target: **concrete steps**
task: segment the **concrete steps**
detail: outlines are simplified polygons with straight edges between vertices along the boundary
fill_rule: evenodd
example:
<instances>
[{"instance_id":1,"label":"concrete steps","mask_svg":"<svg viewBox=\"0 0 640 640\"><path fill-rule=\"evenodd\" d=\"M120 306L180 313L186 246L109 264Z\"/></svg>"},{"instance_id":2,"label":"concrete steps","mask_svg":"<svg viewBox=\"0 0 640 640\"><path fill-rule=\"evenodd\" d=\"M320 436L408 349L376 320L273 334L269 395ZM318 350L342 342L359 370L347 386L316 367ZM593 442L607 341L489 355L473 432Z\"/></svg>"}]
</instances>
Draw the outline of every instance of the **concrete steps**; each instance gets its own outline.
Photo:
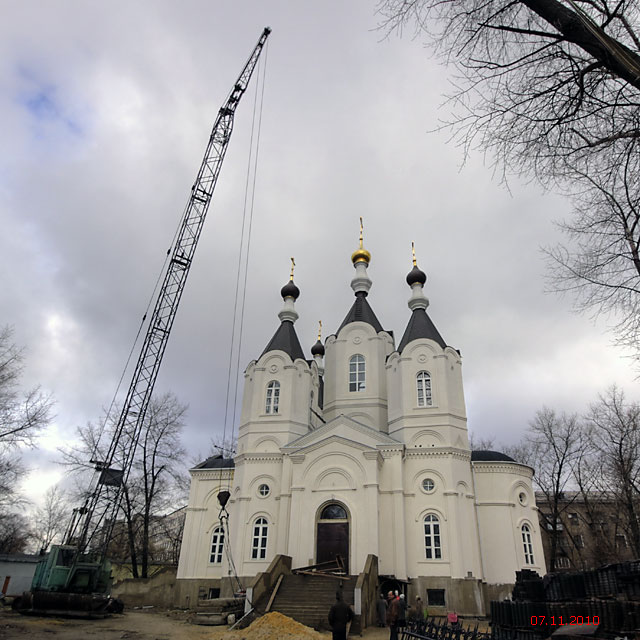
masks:
<instances>
[{"instance_id":1,"label":"concrete steps","mask_svg":"<svg viewBox=\"0 0 640 640\"><path fill-rule=\"evenodd\" d=\"M331 607L336 601L335 595L341 583L344 601L353 608L354 602L354 590L357 578L353 576L346 576L341 580L320 576L298 575L285 575L271 607L271 611L277 611L317 630L328 630L328 614Z\"/></svg>"}]
</instances>

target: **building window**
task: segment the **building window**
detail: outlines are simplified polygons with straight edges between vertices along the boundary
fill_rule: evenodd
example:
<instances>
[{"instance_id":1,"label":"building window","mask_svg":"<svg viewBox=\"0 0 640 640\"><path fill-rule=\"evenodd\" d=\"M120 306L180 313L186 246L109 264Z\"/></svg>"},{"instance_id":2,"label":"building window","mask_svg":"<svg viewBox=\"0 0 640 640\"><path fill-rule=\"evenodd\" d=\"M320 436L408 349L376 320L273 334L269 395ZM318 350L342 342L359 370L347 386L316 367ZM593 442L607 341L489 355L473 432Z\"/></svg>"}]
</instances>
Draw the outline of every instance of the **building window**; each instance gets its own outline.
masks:
<instances>
[{"instance_id":1,"label":"building window","mask_svg":"<svg viewBox=\"0 0 640 640\"><path fill-rule=\"evenodd\" d=\"M417 397L418 407L432 406L432 396L431 379L430 374L426 371L421 371L416 375L417 391Z\"/></svg>"},{"instance_id":2,"label":"building window","mask_svg":"<svg viewBox=\"0 0 640 640\"><path fill-rule=\"evenodd\" d=\"M266 398L265 412L268 414L277 414L279 405L280 385L279 381L270 381L267 387Z\"/></svg>"},{"instance_id":3,"label":"building window","mask_svg":"<svg viewBox=\"0 0 640 640\"><path fill-rule=\"evenodd\" d=\"M434 491L435 487L435 483L433 479L429 478L425 478L422 482L422 489L427 493L431 493Z\"/></svg>"},{"instance_id":4,"label":"building window","mask_svg":"<svg viewBox=\"0 0 640 640\"><path fill-rule=\"evenodd\" d=\"M531 532L530 528L528 524L523 524L521 528L523 547L524 552L525 564L529 565L533 565L534 561L532 541Z\"/></svg>"},{"instance_id":5,"label":"building window","mask_svg":"<svg viewBox=\"0 0 640 640\"><path fill-rule=\"evenodd\" d=\"M213 530L212 537L210 562L216 564L220 564L222 560L224 541L224 533L221 527L217 527Z\"/></svg>"},{"instance_id":6,"label":"building window","mask_svg":"<svg viewBox=\"0 0 640 640\"><path fill-rule=\"evenodd\" d=\"M352 356L349 363L349 392L364 391L365 389L365 357L357 353L356 355Z\"/></svg>"},{"instance_id":7,"label":"building window","mask_svg":"<svg viewBox=\"0 0 640 640\"><path fill-rule=\"evenodd\" d=\"M626 536L623 534L617 534L615 537L616 545L618 549L623 549L627 548L627 543Z\"/></svg>"},{"instance_id":8,"label":"building window","mask_svg":"<svg viewBox=\"0 0 640 640\"><path fill-rule=\"evenodd\" d=\"M270 489L268 485L266 484L260 484L258 488L258 493L260 497L266 497L270 494Z\"/></svg>"},{"instance_id":9,"label":"building window","mask_svg":"<svg viewBox=\"0 0 640 640\"><path fill-rule=\"evenodd\" d=\"M575 542L576 548L581 549L585 547L584 539L583 535L579 534L575 536Z\"/></svg>"},{"instance_id":10,"label":"building window","mask_svg":"<svg viewBox=\"0 0 640 640\"><path fill-rule=\"evenodd\" d=\"M441 548L440 526L437 516L430 514L425 517L424 522L425 547L426 559L439 559L442 557Z\"/></svg>"},{"instance_id":11,"label":"building window","mask_svg":"<svg viewBox=\"0 0 640 640\"><path fill-rule=\"evenodd\" d=\"M556 557L555 566L556 568L561 569L569 569L570 567L570 561L568 557L566 556L561 556L557 558Z\"/></svg>"},{"instance_id":12,"label":"building window","mask_svg":"<svg viewBox=\"0 0 640 640\"><path fill-rule=\"evenodd\" d=\"M341 505L337 504L328 504L322 511L320 517L321 520L346 520L348 517L345 509Z\"/></svg>"},{"instance_id":13,"label":"building window","mask_svg":"<svg viewBox=\"0 0 640 640\"><path fill-rule=\"evenodd\" d=\"M431 606L445 606L445 589L427 589L427 604Z\"/></svg>"},{"instance_id":14,"label":"building window","mask_svg":"<svg viewBox=\"0 0 640 640\"><path fill-rule=\"evenodd\" d=\"M264 517L260 517L255 521L253 531L252 550L251 559L266 559L267 538L268 526L267 520Z\"/></svg>"}]
</instances>

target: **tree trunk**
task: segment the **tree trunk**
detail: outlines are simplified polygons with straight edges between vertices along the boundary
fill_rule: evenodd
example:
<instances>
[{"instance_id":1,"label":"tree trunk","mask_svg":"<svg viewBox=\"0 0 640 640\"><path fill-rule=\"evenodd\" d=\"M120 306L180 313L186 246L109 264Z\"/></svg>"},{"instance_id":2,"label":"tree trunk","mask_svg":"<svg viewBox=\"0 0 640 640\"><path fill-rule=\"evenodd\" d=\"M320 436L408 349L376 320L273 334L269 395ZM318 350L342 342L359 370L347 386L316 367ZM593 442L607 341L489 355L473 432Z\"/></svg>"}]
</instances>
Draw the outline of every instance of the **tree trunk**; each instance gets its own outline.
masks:
<instances>
[{"instance_id":1,"label":"tree trunk","mask_svg":"<svg viewBox=\"0 0 640 640\"><path fill-rule=\"evenodd\" d=\"M141 549L141 560L142 578L148 578L148 567L149 545L149 524L150 516L149 509L145 508L143 520L143 531Z\"/></svg>"}]
</instances>

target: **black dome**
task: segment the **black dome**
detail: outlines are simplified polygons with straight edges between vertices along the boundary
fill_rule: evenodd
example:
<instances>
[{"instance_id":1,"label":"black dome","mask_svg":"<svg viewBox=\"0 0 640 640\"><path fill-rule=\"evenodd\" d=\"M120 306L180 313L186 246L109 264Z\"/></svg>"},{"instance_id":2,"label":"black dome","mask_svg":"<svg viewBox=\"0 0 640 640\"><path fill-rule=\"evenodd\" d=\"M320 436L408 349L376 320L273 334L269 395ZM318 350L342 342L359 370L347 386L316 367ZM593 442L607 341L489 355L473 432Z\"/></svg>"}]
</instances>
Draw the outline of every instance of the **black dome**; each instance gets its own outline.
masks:
<instances>
[{"instance_id":1,"label":"black dome","mask_svg":"<svg viewBox=\"0 0 640 640\"><path fill-rule=\"evenodd\" d=\"M317 355L324 356L325 352L325 350L324 346L320 340L318 339L316 343L312 346L311 351L311 353L313 356Z\"/></svg>"},{"instance_id":2,"label":"black dome","mask_svg":"<svg viewBox=\"0 0 640 640\"><path fill-rule=\"evenodd\" d=\"M495 451L487 450L473 450L471 453L471 461L503 462L516 462L513 458L503 453Z\"/></svg>"},{"instance_id":3,"label":"black dome","mask_svg":"<svg viewBox=\"0 0 640 640\"><path fill-rule=\"evenodd\" d=\"M414 266L407 276L406 279L408 285L412 286L413 284L418 282L423 285L426 283L427 277L425 273L416 266Z\"/></svg>"},{"instance_id":4,"label":"black dome","mask_svg":"<svg viewBox=\"0 0 640 640\"><path fill-rule=\"evenodd\" d=\"M300 291L298 287L294 283L291 279L281 290L281 295L283 299L287 297L292 297L295 301L299 297Z\"/></svg>"}]
</instances>

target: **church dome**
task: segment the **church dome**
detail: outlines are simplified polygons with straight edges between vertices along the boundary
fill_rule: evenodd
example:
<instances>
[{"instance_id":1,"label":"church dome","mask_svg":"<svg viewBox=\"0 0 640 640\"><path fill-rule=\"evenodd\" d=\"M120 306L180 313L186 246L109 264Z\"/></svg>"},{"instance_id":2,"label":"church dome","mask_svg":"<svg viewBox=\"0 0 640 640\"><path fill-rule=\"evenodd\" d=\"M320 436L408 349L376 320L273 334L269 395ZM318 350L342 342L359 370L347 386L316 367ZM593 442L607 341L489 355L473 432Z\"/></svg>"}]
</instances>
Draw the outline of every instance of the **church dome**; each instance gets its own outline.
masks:
<instances>
[{"instance_id":1,"label":"church dome","mask_svg":"<svg viewBox=\"0 0 640 640\"><path fill-rule=\"evenodd\" d=\"M311 351L312 356L321 355L319 356L324 356L325 354L325 348L319 338L316 343L312 346Z\"/></svg>"},{"instance_id":2,"label":"church dome","mask_svg":"<svg viewBox=\"0 0 640 640\"><path fill-rule=\"evenodd\" d=\"M503 453L495 451L489 450L473 450L471 453L471 461L494 462L516 462L513 458Z\"/></svg>"},{"instance_id":3,"label":"church dome","mask_svg":"<svg viewBox=\"0 0 640 640\"><path fill-rule=\"evenodd\" d=\"M286 285L282 287L281 292L281 296L284 298L291 297L296 301L300 294L300 290L294 283L292 278Z\"/></svg>"},{"instance_id":4,"label":"church dome","mask_svg":"<svg viewBox=\"0 0 640 640\"><path fill-rule=\"evenodd\" d=\"M426 274L415 265L409 273L406 278L407 284L410 286L418 282L423 286L426 282L427 278Z\"/></svg>"}]
</instances>

